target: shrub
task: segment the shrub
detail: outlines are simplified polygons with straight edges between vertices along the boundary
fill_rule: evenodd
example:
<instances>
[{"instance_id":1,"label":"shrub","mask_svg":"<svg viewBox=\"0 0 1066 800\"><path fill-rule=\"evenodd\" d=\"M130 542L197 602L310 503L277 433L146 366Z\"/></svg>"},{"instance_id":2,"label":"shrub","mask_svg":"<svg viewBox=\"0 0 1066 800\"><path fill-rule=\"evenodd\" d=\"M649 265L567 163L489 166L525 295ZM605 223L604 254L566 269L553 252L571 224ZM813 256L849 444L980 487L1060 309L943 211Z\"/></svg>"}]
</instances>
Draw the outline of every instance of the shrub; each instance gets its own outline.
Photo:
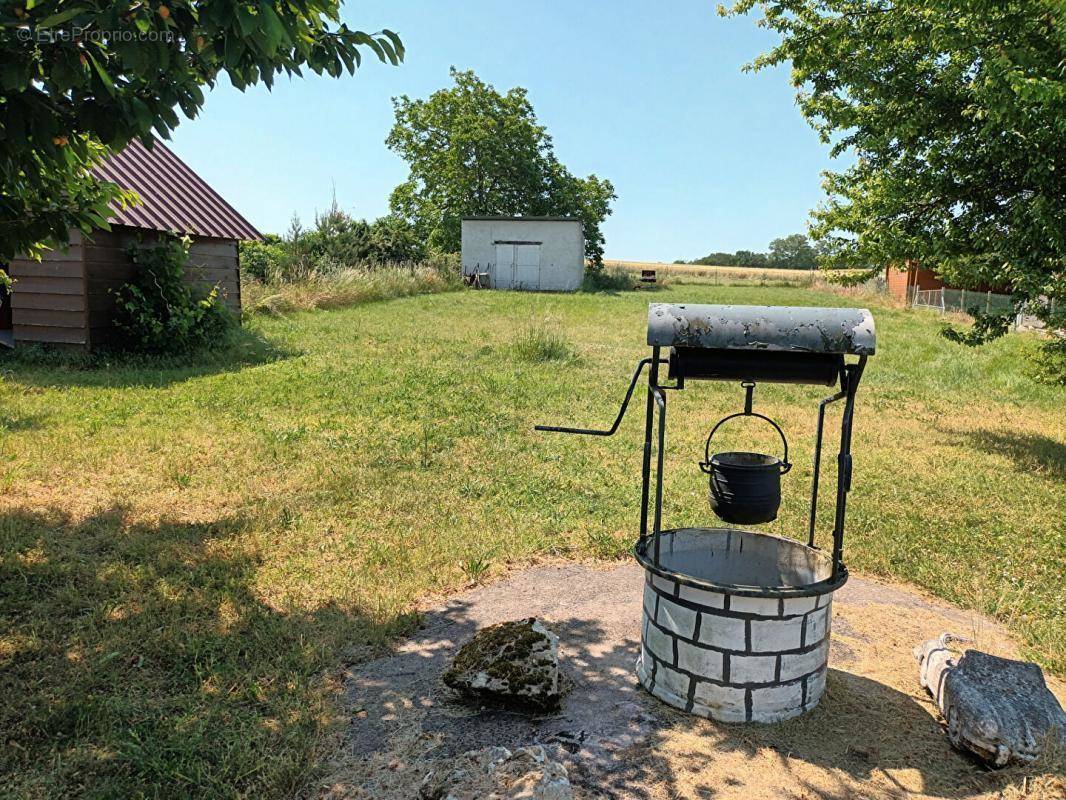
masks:
<instances>
[{"instance_id":1,"label":"shrub","mask_svg":"<svg viewBox=\"0 0 1066 800\"><path fill-rule=\"evenodd\" d=\"M125 345L128 349L150 353L176 353L189 351L221 338L233 321L220 296L217 286L206 293L196 292L184 281L190 243L189 238L166 234L156 245L144 246L139 243L132 244L126 252L137 268L134 280L113 292L116 299L115 326L125 334Z\"/></svg>"},{"instance_id":2,"label":"shrub","mask_svg":"<svg viewBox=\"0 0 1066 800\"><path fill-rule=\"evenodd\" d=\"M426 251L412 224L398 216L388 215L380 218L371 224L370 239L373 260L385 262L395 262L418 261L426 257Z\"/></svg>"},{"instance_id":3,"label":"shrub","mask_svg":"<svg viewBox=\"0 0 1066 800\"><path fill-rule=\"evenodd\" d=\"M1035 359L1029 370L1031 375L1038 381L1051 385L1066 386L1066 336L1057 332L1052 334L1051 338L1042 343Z\"/></svg>"},{"instance_id":4,"label":"shrub","mask_svg":"<svg viewBox=\"0 0 1066 800\"><path fill-rule=\"evenodd\" d=\"M634 275L619 267L591 269L586 270L581 289L584 292L609 292L630 291L639 287L639 282Z\"/></svg>"},{"instance_id":5,"label":"shrub","mask_svg":"<svg viewBox=\"0 0 1066 800\"><path fill-rule=\"evenodd\" d=\"M264 281L272 280L277 275L282 272L287 258L285 246L280 237L269 233L262 242L256 241L241 241L240 246L240 263L242 275Z\"/></svg>"}]
</instances>

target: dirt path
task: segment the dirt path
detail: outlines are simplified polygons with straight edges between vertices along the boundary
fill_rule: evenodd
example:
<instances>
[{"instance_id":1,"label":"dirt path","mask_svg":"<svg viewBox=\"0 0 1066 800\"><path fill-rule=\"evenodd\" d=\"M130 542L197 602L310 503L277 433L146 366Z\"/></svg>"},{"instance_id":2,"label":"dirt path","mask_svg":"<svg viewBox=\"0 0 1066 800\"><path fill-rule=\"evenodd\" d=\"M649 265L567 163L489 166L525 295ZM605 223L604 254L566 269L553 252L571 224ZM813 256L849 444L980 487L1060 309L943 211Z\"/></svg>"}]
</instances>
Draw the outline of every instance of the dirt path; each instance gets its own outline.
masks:
<instances>
[{"instance_id":1,"label":"dirt path","mask_svg":"<svg viewBox=\"0 0 1066 800\"><path fill-rule=\"evenodd\" d=\"M351 718L346 741L323 794L335 798L415 798L423 775L436 763L472 749L500 745L511 748L540 743L565 764L579 797L761 799L1066 797L1066 781L1036 770L990 773L950 748L929 698L918 684L912 649L918 642L946 631L973 636L981 649L1009 656L1017 651L1003 628L977 615L931 600L907 588L854 577L835 597L828 691L818 708L799 719L776 725L721 725L673 711L639 689L632 671L639 646L642 570L629 564L607 569L584 565L540 566L456 598L426 614L424 627L391 655L353 667L346 679ZM560 713L539 718L493 709L472 710L453 701L438 679L457 646L485 624L538 615L560 635L563 665L574 686ZM1051 685L1060 698L1065 696L1061 682Z\"/></svg>"}]
</instances>

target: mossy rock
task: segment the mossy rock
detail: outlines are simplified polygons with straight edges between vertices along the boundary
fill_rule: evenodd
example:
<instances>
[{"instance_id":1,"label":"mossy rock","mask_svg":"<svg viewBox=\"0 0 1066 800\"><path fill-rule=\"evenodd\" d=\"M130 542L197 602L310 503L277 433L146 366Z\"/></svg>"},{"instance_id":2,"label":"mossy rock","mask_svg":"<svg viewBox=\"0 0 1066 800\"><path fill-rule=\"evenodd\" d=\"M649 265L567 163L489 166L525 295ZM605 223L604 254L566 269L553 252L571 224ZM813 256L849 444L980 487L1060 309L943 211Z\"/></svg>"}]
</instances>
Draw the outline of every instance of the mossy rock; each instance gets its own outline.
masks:
<instances>
[{"instance_id":1,"label":"mossy rock","mask_svg":"<svg viewBox=\"0 0 1066 800\"><path fill-rule=\"evenodd\" d=\"M535 618L506 622L482 629L463 645L443 675L443 680L446 685L469 697L532 710L553 710L558 708L562 694L558 660L558 637Z\"/></svg>"}]
</instances>

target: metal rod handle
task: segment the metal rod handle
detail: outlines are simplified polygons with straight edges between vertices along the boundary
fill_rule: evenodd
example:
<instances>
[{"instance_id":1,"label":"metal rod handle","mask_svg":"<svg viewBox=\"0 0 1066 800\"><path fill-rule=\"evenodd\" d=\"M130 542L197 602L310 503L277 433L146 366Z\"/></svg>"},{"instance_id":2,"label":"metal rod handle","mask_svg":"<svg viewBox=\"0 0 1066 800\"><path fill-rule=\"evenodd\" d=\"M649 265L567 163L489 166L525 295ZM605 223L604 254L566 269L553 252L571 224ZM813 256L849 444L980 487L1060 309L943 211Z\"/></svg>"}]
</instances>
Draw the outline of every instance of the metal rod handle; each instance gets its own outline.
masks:
<instances>
[{"instance_id":1,"label":"metal rod handle","mask_svg":"<svg viewBox=\"0 0 1066 800\"><path fill-rule=\"evenodd\" d=\"M839 453L838 458L837 497L834 529L833 534L834 547L833 552L833 577L836 577L843 566L843 543L848 492L851 484L851 439L856 390L867 360L867 356L861 356L857 363L846 366L848 380L845 388L846 394L845 407L842 415Z\"/></svg>"},{"instance_id":2,"label":"metal rod handle","mask_svg":"<svg viewBox=\"0 0 1066 800\"><path fill-rule=\"evenodd\" d=\"M580 428L561 426L535 425L534 429L538 431L555 432L581 435L598 436L610 436L616 433L625 414L640 375L644 368L653 362L654 358L644 358L639 363L634 373L618 413L611 427L606 430ZM659 363L667 363L663 360L659 359Z\"/></svg>"}]
</instances>

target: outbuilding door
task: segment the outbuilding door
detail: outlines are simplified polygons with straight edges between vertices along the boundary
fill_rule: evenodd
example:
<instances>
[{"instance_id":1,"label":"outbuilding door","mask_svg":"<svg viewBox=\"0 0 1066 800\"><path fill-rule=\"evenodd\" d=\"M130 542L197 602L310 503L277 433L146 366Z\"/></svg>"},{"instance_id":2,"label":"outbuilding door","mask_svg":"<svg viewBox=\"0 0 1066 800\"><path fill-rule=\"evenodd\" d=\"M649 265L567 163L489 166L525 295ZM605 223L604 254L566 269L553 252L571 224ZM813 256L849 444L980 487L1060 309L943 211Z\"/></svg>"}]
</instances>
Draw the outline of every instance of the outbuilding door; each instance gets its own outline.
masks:
<instances>
[{"instance_id":1,"label":"outbuilding door","mask_svg":"<svg viewBox=\"0 0 1066 800\"><path fill-rule=\"evenodd\" d=\"M496 242L495 247L496 258L492 284L494 288L509 288L535 290L540 289L540 243L528 242Z\"/></svg>"},{"instance_id":2,"label":"outbuilding door","mask_svg":"<svg viewBox=\"0 0 1066 800\"><path fill-rule=\"evenodd\" d=\"M514 281L514 270L515 248L513 244L507 243L496 243L495 248L495 261L492 278L492 288L507 289L512 288Z\"/></svg>"},{"instance_id":3,"label":"outbuilding door","mask_svg":"<svg viewBox=\"0 0 1066 800\"><path fill-rule=\"evenodd\" d=\"M515 246L515 288L536 290L540 288L540 244L521 244Z\"/></svg>"}]
</instances>

